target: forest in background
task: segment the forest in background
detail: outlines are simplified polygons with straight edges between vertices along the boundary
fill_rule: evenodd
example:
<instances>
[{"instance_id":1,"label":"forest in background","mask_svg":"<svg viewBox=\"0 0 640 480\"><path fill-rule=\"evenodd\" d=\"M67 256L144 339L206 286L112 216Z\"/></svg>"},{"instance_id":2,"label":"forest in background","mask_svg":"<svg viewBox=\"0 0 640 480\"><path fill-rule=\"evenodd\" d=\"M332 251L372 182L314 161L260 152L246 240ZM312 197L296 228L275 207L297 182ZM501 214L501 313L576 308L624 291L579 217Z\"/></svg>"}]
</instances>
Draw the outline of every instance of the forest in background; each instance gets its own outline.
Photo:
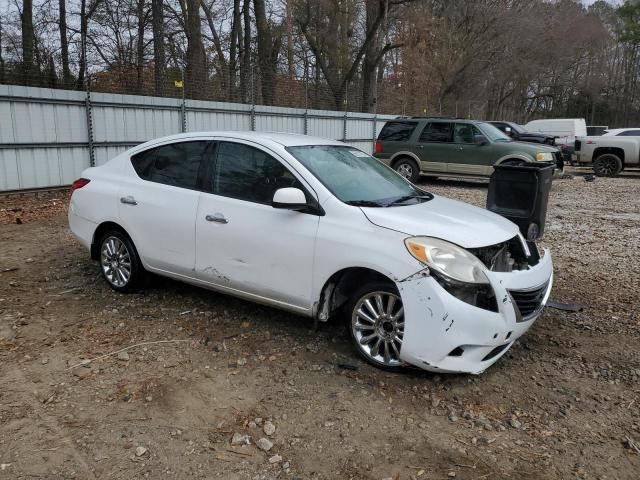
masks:
<instances>
[{"instance_id":1,"label":"forest in background","mask_svg":"<svg viewBox=\"0 0 640 480\"><path fill-rule=\"evenodd\" d=\"M577 0L47 0L0 0L0 83L133 94L167 96L271 105L412 115L441 115L525 122L534 118L561 117L584 117L589 125L640 126L640 0L628 0L618 5L600 0L587 7Z\"/></svg>"}]
</instances>

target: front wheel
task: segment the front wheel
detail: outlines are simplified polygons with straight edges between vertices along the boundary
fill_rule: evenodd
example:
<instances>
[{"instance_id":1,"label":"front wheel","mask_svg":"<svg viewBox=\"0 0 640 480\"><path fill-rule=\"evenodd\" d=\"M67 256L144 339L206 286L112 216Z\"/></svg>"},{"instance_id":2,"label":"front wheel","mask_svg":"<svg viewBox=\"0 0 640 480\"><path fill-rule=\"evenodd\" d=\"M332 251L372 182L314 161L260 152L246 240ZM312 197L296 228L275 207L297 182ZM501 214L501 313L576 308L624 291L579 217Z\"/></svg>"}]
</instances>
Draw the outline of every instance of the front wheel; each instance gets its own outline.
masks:
<instances>
[{"instance_id":1,"label":"front wheel","mask_svg":"<svg viewBox=\"0 0 640 480\"><path fill-rule=\"evenodd\" d=\"M385 282L373 282L363 286L353 294L347 305L347 324L353 346L359 355L367 362L379 368L390 371L400 371L404 369L404 364L400 358L400 351L403 343L405 322L403 305L399 293L393 284Z\"/></svg>"},{"instance_id":2,"label":"front wheel","mask_svg":"<svg viewBox=\"0 0 640 480\"><path fill-rule=\"evenodd\" d=\"M621 159L617 155L609 153L601 155L595 159L593 167L594 172L597 176L606 177L611 177L616 175L620 173L623 168L623 164Z\"/></svg>"},{"instance_id":3,"label":"front wheel","mask_svg":"<svg viewBox=\"0 0 640 480\"><path fill-rule=\"evenodd\" d=\"M406 179L413 183L417 181L420 175L419 165L412 159L404 158L397 161L394 165L394 170Z\"/></svg>"},{"instance_id":4,"label":"front wheel","mask_svg":"<svg viewBox=\"0 0 640 480\"><path fill-rule=\"evenodd\" d=\"M145 272L133 243L128 237L120 231L114 230L106 233L102 238L100 242L100 263L102 275L112 289L122 293L127 293L135 291L141 286Z\"/></svg>"}]
</instances>

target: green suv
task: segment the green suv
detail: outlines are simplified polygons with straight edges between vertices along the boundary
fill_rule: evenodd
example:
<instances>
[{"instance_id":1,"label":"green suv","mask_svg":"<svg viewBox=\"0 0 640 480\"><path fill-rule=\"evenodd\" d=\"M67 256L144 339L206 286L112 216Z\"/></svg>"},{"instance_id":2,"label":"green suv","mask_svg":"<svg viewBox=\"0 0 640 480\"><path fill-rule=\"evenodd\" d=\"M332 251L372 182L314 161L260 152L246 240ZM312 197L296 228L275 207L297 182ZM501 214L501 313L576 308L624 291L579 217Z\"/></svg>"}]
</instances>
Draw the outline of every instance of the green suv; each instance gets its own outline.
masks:
<instances>
[{"instance_id":1,"label":"green suv","mask_svg":"<svg viewBox=\"0 0 640 480\"><path fill-rule=\"evenodd\" d=\"M376 142L374 155L406 178L413 182L417 181L421 173L431 176L484 177L491 175L494 165L501 164L519 165L528 162L552 162L558 164L562 158L560 152L557 148L545 145L514 141L494 126L486 122L470 120L441 118L401 118L387 122L381 131Z\"/></svg>"}]
</instances>

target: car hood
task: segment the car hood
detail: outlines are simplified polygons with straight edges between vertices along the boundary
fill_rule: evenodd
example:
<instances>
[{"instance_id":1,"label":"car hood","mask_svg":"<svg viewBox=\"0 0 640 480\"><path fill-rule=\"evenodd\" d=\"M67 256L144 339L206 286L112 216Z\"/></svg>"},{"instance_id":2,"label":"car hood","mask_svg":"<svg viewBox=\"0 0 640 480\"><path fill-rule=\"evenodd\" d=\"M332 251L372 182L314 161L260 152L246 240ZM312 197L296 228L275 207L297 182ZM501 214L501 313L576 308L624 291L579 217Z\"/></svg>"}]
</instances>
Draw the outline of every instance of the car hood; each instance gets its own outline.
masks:
<instances>
[{"instance_id":1,"label":"car hood","mask_svg":"<svg viewBox=\"0 0 640 480\"><path fill-rule=\"evenodd\" d=\"M389 207L385 208L361 208L368 220L377 226L390 229L413 236L431 236L449 241L465 248L476 248L496 244L510 239L518 234L518 227L513 223L505 218L481 208L476 207L465 203L439 196L435 196L432 200L413 205Z\"/></svg>"},{"instance_id":2,"label":"car hood","mask_svg":"<svg viewBox=\"0 0 640 480\"><path fill-rule=\"evenodd\" d=\"M534 144L526 142L518 141L513 141L505 144L511 146L511 151L515 148L525 151L533 155L539 152L543 152L554 153L558 151L556 147L538 143Z\"/></svg>"}]
</instances>

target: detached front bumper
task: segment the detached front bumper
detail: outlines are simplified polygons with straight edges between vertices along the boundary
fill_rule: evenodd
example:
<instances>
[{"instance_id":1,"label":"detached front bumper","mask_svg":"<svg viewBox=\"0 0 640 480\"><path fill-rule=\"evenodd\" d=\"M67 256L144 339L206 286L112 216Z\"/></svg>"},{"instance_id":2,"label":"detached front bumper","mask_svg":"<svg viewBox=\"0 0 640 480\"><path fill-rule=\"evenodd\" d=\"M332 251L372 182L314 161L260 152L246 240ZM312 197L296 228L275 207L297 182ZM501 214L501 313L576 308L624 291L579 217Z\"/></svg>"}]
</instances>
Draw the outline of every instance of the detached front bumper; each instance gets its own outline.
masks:
<instances>
[{"instance_id":1,"label":"detached front bumper","mask_svg":"<svg viewBox=\"0 0 640 480\"><path fill-rule=\"evenodd\" d=\"M433 277L418 273L397 283L404 306L405 329L400 358L407 363L426 370L442 372L481 373L504 355L517 339L527 331L542 312L551 292L553 277L552 258L546 249L538 264L528 270L507 273L487 272L487 276L494 290L498 305L498 312L488 311L463 302L446 292Z\"/></svg>"}]
</instances>

